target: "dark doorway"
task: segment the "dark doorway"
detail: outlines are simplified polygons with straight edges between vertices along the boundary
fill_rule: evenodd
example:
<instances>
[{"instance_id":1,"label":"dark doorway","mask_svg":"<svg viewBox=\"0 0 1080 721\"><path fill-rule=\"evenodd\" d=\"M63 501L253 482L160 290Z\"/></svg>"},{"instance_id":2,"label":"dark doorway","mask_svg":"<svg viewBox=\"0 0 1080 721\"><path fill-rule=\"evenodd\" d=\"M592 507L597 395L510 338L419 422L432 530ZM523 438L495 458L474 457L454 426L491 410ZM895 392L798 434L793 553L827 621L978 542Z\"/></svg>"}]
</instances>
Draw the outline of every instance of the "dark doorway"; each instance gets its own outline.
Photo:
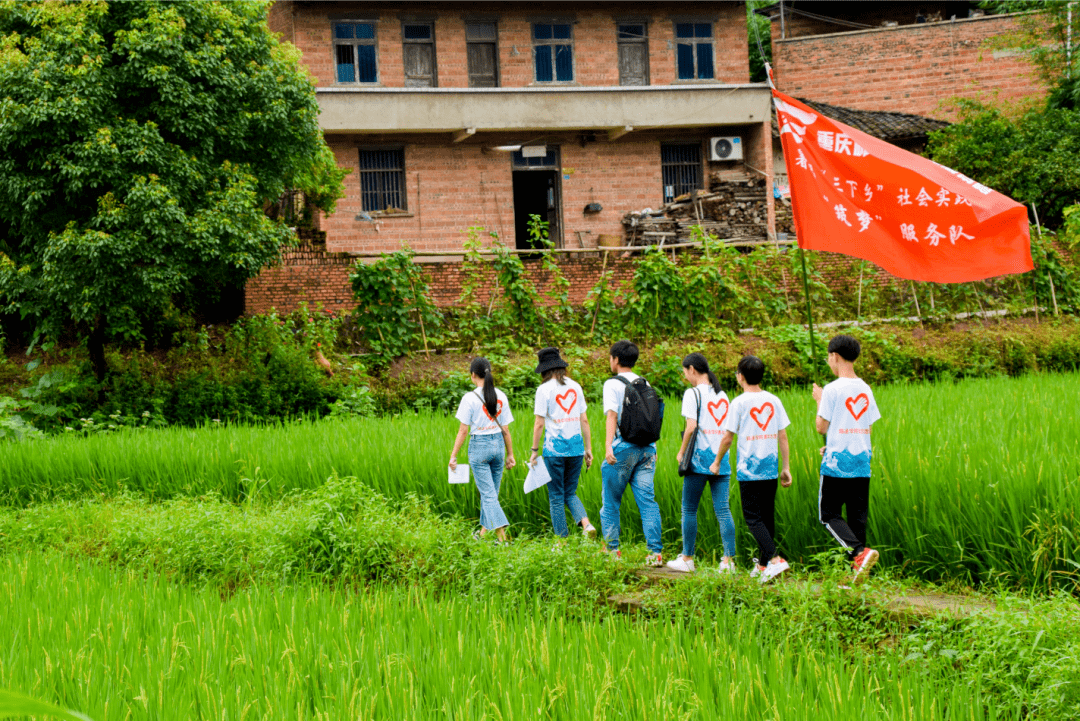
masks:
<instances>
[{"instance_id":1,"label":"dark doorway","mask_svg":"<svg viewBox=\"0 0 1080 721\"><path fill-rule=\"evenodd\" d=\"M516 151L512 157L512 173L516 248L521 250L542 247L541 243L531 241L529 233L529 220L531 215L537 215L548 224L548 235L555 247L562 247L560 169L558 148L550 146L534 146Z\"/></svg>"},{"instance_id":2,"label":"dark doorway","mask_svg":"<svg viewBox=\"0 0 1080 721\"><path fill-rule=\"evenodd\" d=\"M558 237L558 191L556 171L543 170L513 171L513 200L514 204L516 248L522 250L542 247L542 243L534 242L529 233L529 216L536 215L549 224L549 236L554 242Z\"/></svg>"}]
</instances>

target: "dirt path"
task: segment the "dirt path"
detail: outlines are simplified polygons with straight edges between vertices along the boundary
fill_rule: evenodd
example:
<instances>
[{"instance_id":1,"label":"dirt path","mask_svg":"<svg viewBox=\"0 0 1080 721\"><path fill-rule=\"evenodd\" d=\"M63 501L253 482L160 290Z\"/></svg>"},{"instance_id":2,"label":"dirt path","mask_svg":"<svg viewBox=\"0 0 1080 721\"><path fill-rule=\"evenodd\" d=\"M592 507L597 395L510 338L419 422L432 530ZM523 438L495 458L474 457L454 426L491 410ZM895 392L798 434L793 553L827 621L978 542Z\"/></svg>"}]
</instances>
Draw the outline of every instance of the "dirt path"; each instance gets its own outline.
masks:
<instances>
[{"instance_id":1,"label":"dirt path","mask_svg":"<svg viewBox=\"0 0 1080 721\"><path fill-rule=\"evenodd\" d=\"M915 619L938 615L961 618L995 609L995 604L988 599L972 596L937 593L899 593L888 591L882 594L863 596L867 601L881 606L899 619ZM643 568L634 572L643 580L642 590L610 596L607 601L617 609L627 613L636 613L649 610L644 589L678 582L687 579L691 575L664 568ZM821 584L797 580L783 582L787 587L801 585L814 595L820 595L822 591ZM776 587L764 586L763 591Z\"/></svg>"}]
</instances>

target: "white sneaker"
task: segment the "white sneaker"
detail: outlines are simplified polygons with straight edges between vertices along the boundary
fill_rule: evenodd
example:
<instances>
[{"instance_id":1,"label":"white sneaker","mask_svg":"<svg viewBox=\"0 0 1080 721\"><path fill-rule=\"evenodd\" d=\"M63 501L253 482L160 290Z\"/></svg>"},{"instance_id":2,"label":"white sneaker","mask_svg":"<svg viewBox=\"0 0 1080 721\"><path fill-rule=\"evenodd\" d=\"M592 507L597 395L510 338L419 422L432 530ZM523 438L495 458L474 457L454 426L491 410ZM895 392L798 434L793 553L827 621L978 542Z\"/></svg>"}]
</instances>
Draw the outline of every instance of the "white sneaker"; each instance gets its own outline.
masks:
<instances>
[{"instance_id":1,"label":"white sneaker","mask_svg":"<svg viewBox=\"0 0 1080 721\"><path fill-rule=\"evenodd\" d=\"M586 537L590 540L594 540L598 534L597 530L594 526L590 524L589 526L583 527L583 532Z\"/></svg>"},{"instance_id":2,"label":"white sneaker","mask_svg":"<svg viewBox=\"0 0 1080 721\"><path fill-rule=\"evenodd\" d=\"M752 568L749 574L751 578L755 578L759 576L762 572L764 570L764 566L761 566L757 558L752 558Z\"/></svg>"},{"instance_id":3,"label":"white sneaker","mask_svg":"<svg viewBox=\"0 0 1080 721\"><path fill-rule=\"evenodd\" d=\"M718 568L718 573L722 575L735 575L738 571L737 567L733 561L722 561Z\"/></svg>"},{"instance_id":4,"label":"white sneaker","mask_svg":"<svg viewBox=\"0 0 1080 721\"><path fill-rule=\"evenodd\" d=\"M760 572L759 582L763 584L767 583L786 571L790 568L789 564L782 558L777 561L770 561L766 567Z\"/></svg>"},{"instance_id":5,"label":"white sneaker","mask_svg":"<svg viewBox=\"0 0 1080 721\"><path fill-rule=\"evenodd\" d=\"M675 571L687 573L693 573L696 569L693 558L685 559L681 556L679 556L674 559L666 563L666 567Z\"/></svg>"},{"instance_id":6,"label":"white sneaker","mask_svg":"<svg viewBox=\"0 0 1080 721\"><path fill-rule=\"evenodd\" d=\"M648 567L663 567L664 565L661 553L649 553L645 558L644 565Z\"/></svg>"}]
</instances>

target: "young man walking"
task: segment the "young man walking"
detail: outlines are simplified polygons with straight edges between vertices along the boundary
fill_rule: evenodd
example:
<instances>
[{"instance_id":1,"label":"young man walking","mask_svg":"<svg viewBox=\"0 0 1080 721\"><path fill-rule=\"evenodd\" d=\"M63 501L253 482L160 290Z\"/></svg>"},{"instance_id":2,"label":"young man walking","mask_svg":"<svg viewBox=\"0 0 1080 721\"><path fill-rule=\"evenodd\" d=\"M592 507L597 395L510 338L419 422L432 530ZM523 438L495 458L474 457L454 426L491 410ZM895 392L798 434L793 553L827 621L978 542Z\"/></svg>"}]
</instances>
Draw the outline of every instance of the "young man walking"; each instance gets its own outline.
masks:
<instances>
[{"instance_id":1,"label":"young man walking","mask_svg":"<svg viewBox=\"0 0 1080 721\"><path fill-rule=\"evenodd\" d=\"M645 562L647 566L663 567L660 512L654 494L654 478L656 463L655 442L644 445L636 445L621 437L620 428L627 393L638 392L627 386L640 378L632 370L638 358L639 352L637 346L628 340L619 340L610 349L610 369L614 377L605 382L603 388L603 410L605 414L605 460L601 466L602 490L601 526L608 550L619 556L620 514L621 500L629 485L641 515L643 530L649 552Z\"/></svg>"},{"instance_id":2,"label":"young man walking","mask_svg":"<svg viewBox=\"0 0 1080 721\"><path fill-rule=\"evenodd\" d=\"M861 351L859 342L849 335L838 335L831 340L828 347L828 366L838 378L823 388L814 383L812 395L819 405L815 420L817 432L826 435L826 444L822 451L819 499L819 520L846 550L854 571L853 583L863 582L878 559L878 552L866 546L866 528L868 515L871 466L871 425L881 418L872 390L855 372L854 364ZM841 512L845 505L847 514L846 522Z\"/></svg>"}]
</instances>

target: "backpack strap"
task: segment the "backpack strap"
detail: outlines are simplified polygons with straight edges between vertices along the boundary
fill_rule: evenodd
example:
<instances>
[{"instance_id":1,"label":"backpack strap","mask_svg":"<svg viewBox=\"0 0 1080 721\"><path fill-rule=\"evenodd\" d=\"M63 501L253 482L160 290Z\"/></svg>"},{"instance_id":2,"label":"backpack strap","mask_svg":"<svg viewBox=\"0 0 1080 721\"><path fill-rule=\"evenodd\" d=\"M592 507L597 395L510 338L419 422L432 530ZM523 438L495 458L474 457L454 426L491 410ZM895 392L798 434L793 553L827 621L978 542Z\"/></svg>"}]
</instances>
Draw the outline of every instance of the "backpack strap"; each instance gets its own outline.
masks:
<instances>
[{"instance_id":1,"label":"backpack strap","mask_svg":"<svg viewBox=\"0 0 1080 721\"><path fill-rule=\"evenodd\" d=\"M620 375L615 375L614 378L624 383L628 390L632 391L640 399L640 395L637 390L633 385L633 383Z\"/></svg>"},{"instance_id":2,"label":"backpack strap","mask_svg":"<svg viewBox=\"0 0 1080 721\"><path fill-rule=\"evenodd\" d=\"M484 407L484 400L478 387L474 392L481 401L482 407ZM499 414L497 405L497 411L493 419L501 430L502 427L501 423L498 419ZM486 408L483 409L486 410Z\"/></svg>"}]
</instances>

